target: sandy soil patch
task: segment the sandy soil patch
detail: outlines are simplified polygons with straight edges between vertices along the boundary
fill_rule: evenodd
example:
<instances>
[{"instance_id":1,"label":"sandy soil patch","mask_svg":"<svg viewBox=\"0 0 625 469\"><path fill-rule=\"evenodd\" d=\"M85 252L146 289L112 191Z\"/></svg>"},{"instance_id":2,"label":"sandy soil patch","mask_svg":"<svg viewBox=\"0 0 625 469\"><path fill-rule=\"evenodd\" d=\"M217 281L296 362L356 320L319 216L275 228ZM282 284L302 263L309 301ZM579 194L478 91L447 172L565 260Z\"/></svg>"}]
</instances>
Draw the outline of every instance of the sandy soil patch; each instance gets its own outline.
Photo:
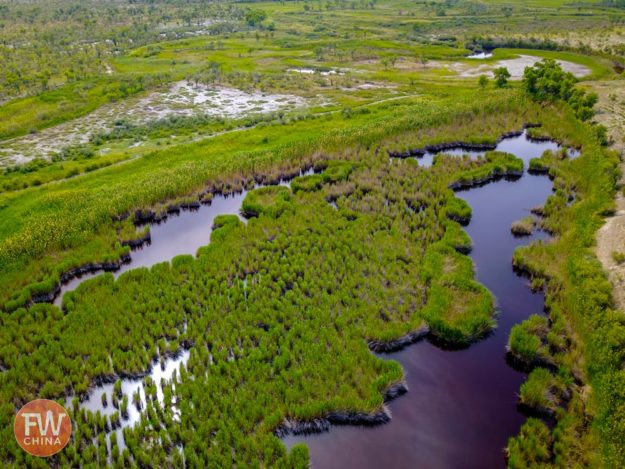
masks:
<instances>
[{"instance_id":1,"label":"sandy soil patch","mask_svg":"<svg viewBox=\"0 0 625 469\"><path fill-rule=\"evenodd\" d=\"M130 110L130 119L144 121L156 120L173 115L184 116L191 116L195 114L203 114L217 117L240 118L250 114L271 112L287 108L304 107L307 102L302 98L294 95L274 94L267 94L256 91L251 93L232 88L197 85L185 82L180 82L173 85L169 91L153 93L139 101L139 105Z\"/></svg>"},{"instance_id":2,"label":"sandy soil patch","mask_svg":"<svg viewBox=\"0 0 625 469\"><path fill-rule=\"evenodd\" d=\"M355 83L348 86L344 86L340 88L343 91L370 90L385 89L390 91L395 92L397 86L389 83L373 82L366 81L362 83Z\"/></svg>"},{"instance_id":3,"label":"sandy soil patch","mask_svg":"<svg viewBox=\"0 0 625 469\"><path fill-rule=\"evenodd\" d=\"M616 210L615 215L607 219L605 225L598 231L596 253L614 287L614 295L617 305L621 310L625 311L625 263L617 263L611 254L615 252L625 253L625 198L620 190L616 199ZM590 83L589 87L599 95L599 102L597 106L598 111L595 120L607 127L610 137L613 141L612 147L620 153L622 159L625 153L625 81L597 82ZM625 163L621 163L622 175L620 186L625 188Z\"/></svg>"},{"instance_id":4,"label":"sandy soil patch","mask_svg":"<svg viewBox=\"0 0 625 469\"><path fill-rule=\"evenodd\" d=\"M486 63L476 66L463 62L454 62L446 67L464 77L477 77L484 74L493 78L493 69L500 67L506 67L510 73L513 80L522 78L525 67L531 67L543 58L521 54L518 58L502 60L496 62ZM564 70L572 73L577 77L581 77L592 73L587 67L567 61L557 60Z\"/></svg>"},{"instance_id":5,"label":"sandy soil patch","mask_svg":"<svg viewBox=\"0 0 625 469\"><path fill-rule=\"evenodd\" d=\"M603 266L614 288L613 292L616 303L619 308L625 312L625 263L617 264L612 255L613 252L621 253L625 253L625 198L620 194L616 201L616 211L615 215L607 219L605 224L597 233L597 241L596 254Z\"/></svg>"}]
</instances>

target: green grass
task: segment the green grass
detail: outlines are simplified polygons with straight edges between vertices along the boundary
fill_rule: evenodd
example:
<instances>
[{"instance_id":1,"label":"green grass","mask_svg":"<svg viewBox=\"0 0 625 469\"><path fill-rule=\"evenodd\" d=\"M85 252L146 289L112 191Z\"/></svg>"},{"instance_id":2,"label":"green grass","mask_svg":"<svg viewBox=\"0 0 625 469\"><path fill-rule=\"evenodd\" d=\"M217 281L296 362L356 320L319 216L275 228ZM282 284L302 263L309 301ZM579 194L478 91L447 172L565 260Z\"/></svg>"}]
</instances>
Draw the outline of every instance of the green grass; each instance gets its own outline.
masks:
<instances>
[{"instance_id":1,"label":"green grass","mask_svg":"<svg viewBox=\"0 0 625 469\"><path fill-rule=\"evenodd\" d=\"M291 191L288 187L278 186L270 186L257 189L248 193L243 202L241 211L244 216L249 218L261 216L261 214L273 217L277 217L289 209L289 203L291 199Z\"/></svg>"},{"instance_id":2,"label":"green grass","mask_svg":"<svg viewBox=\"0 0 625 469\"><path fill-rule=\"evenodd\" d=\"M508 463L508 467L512 469L520 469L533 466L540 467L548 467L552 454L551 450L552 440L548 427L541 421L535 418L530 418L521 428L520 434L516 437L510 440L507 450Z\"/></svg>"},{"instance_id":3,"label":"green grass","mask_svg":"<svg viewBox=\"0 0 625 469\"><path fill-rule=\"evenodd\" d=\"M557 403L552 393L551 389L554 379L551 373L547 370L543 368L536 368L530 373L526 382L521 386L520 393L520 402L524 405L531 408L544 411L554 411Z\"/></svg>"},{"instance_id":4,"label":"green grass","mask_svg":"<svg viewBox=\"0 0 625 469\"><path fill-rule=\"evenodd\" d=\"M532 363L537 361L545 354L544 350L543 341L548 329L548 323L546 318L541 316L532 315L529 319L518 325L513 326L510 334L508 347L511 353L517 358L526 363Z\"/></svg>"},{"instance_id":5,"label":"green grass","mask_svg":"<svg viewBox=\"0 0 625 469\"><path fill-rule=\"evenodd\" d=\"M73 180L0 196L2 219L0 226L2 277L5 285L16 285L30 278L50 275L57 276L60 268L68 269L68 264L61 259L66 256L75 258L71 250L79 246L102 241L94 239L94 232L113 245L116 238L114 225L110 220L114 215L155 204L178 195L202 190L210 180L220 175L250 174L284 161L294 164L323 149L333 150L357 143L361 145L416 126L431 126L433 122L448 123L458 114L463 125L471 123L474 111L468 97L463 114L456 98L453 108L444 102L439 105L430 104L423 113L424 100L412 99L391 102L368 108L366 113L355 113L346 118L341 114L331 114L286 125L269 125L246 131L227 134L205 141L156 152L120 165L108 167ZM498 124L490 119L482 123L482 135L492 135L491 141L509 125L505 120ZM507 93L492 93L491 109L519 106L507 100ZM462 131L462 139L470 139L471 127L440 128L446 132ZM446 134L442 132L430 140L427 130L416 143L442 140ZM516 116L509 115L516 128L522 125L522 113ZM406 142L388 142L400 149ZM68 211L74 213L70 218L60 215ZM413 111L415 106L421 111L417 116ZM95 260L87 257L82 262Z\"/></svg>"}]
</instances>

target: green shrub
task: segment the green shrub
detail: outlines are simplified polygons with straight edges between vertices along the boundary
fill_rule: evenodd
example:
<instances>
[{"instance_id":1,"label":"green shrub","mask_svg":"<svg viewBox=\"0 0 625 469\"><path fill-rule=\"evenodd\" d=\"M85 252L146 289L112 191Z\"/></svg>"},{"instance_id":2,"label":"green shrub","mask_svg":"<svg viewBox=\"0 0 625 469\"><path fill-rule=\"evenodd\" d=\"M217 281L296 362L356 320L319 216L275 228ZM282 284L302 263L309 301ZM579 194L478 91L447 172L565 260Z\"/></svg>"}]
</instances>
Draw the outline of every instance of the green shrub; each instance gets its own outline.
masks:
<instances>
[{"instance_id":1,"label":"green shrub","mask_svg":"<svg viewBox=\"0 0 625 469\"><path fill-rule=\"evenodd\" d=\"M325 183L331 183L348 180L347 179L354 168L354 164L348 162L338 161L330 161L327 166L325 170L321 173L322 178Z\"/></svg>"},{"instance_id":2,"label":"green shrub","mask_svg":"<svg viewBox=\"0 0 625 469\"><path fill-rule=\"evenodd\" d=\"M536 220L530 215L514 222L511 226L511 232L516 236L526 236L531 235L534 228L536 224Z\"/></svg>"},{"instance_id":3,"label":"green shrub","mask_svg":"<svg viewBox=\"0 0 625 469\"><path fill-rule=\"evenodd\" d=\"M223 227L230 226L239 226L240 222L239 218L235 215L219 215L214 218L212 228L215 230Z\"/></svg>"},{"instance_id":4,"label":"green shrub","mask_svg":"<svg viewBox=\"0 0 625 469\"><path fill-rule=\"evenodd\" d=\"M288 187L282 186L268 186L250 191L246 196L242 204L241 212L246 218L257 217L263 214L276 218L282 214L288 207L291 197L291 191Z\"/></svg>"},{"instance_id":5,"label":"green shrub","mask_svg":"<svg viewBox=\"0 0 625 469\"><path fill-rule=\"evenodd\" d=\"M550 101L561 100L567 102L575 112L578 118L584 121L589 119L594 115L593 108L598 100L598 96L594 93L587 93L579 88L575 88L577 80L573 74L569 72L565 72L560 65L554 59L544 59L531 67L526 67L523 78L523 84L526 91L531 97L539 101Z\"/></svg>"},{"instance_id":6,"label":"green shrub","mask_svg":"<svg viewBox=\"0 0 625 469\"><path fill-rule=\"evenodd\" d=\"M508 346L510 352L519 359L527 363L531 363L542 356L542 340L546 335L548 331L548 322L546 317L536 315L532 315L522 323L513 326L510 334Z\"/></svg>"},{"instance_id":7,"label":"green shrub","mask_svg":"<svg viewBox=\"0 0 625 469\"><path fill-rule=\"evenodd\" d=\"M554 404L554 400L551 394L550 389L554 378L548 370L544 368L535 368L529 375L527 379L522 385L520 391L520 399L521 403L529 407L537 409L551 409Z\"/></svg>"},{"instance_id":8,"label":"green shrub","mask_svg":"<svg viewBox=\"0 0 625 469\"><path fill-rule=\"evenodd\" d=\"M541 157L539 158L534 158L530 159L529 164L529 171L531 172L542 173L546 173L549 171L549 167L546 161Z\"/></svg>"},{"instance_id":9,"label":"green shrub","mask_svg":"<svg viewBox=\"0 0 625 469\"><path fill-rule=\"evenodd\" d=\"M446 210L446 214L448 218L457 222L463 225L467 225L470 221L472 212L471 208L465 200L459 198L452 194L447 200Z\"/></svg>"},{"instance_id":10,"label":"green shrub","mask_svg":"<svg viewBox=\"0 0 625 469\"><path fill-rule=\"evenodd\" d=\"M320 189L323 183L323 176L320 174L313 174L315 175L302 176L295 178L291 183L291 188L295 193L299 191L304 191L308 192L313 191Z\"/></svg>"},{"instance_id":11,"label":"green shrub","mask_svg":"<svg viewBox=\"0 0 625 469\"><path fill-rule=\"evenodd\" d=\"M508 468L513 469L525 469L529 467L547 467L551 459L551 449L552 439L548 428L543 422L535 418L529 418L522 426L518 436L509 439L507 448L508 464Z\"/></svg>"},{"instance_id":12,"label":"green shrub","mask_svg":"<svg viewBox=\"0 0 625 469\"><path fill-rule=\"evenodd\" d=\"M612 258L616 264L621 264L625 262L625 253L621 252L617 252L615 251L611 253Z\"/></svg>"}]
</instances>

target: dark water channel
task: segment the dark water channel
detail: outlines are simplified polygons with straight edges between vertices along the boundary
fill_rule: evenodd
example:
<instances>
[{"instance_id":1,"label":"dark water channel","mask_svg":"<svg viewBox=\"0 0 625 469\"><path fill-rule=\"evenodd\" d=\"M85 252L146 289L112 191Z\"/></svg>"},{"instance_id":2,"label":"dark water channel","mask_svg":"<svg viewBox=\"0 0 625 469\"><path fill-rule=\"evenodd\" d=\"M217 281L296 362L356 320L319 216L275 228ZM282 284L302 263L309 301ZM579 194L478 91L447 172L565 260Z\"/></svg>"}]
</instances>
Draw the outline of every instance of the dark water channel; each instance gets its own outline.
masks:
<instances>
[{"instance_id":1,"label":"dark water channel","mask_svg":"<svg viewBox=\"0 0 625 469\"><path fill-rule=\"evenodd\" d=\"M459 469L505 467L504 449L509 438L517 433L526 417L517 410L517 394L525 376L509 367L505 359L505 348L511 327L534 313L542 313L544 306L543 294L532 293L527 280L513 273L511 260L515 247L540 239L547 239L547 233L538 232L527 238L514 238L509 229L513 222L529 214L533 206L542 205L552 189L552 184L546 176L534 176L526 173L516 181L500 181L458 193L472 207L473 217L466 230L473 241L472 258L476 267L477 279L496 296L499 325L492 335L464 350L447 352L424 340L397 353L381 356L399 361L404 368L409 392L388 404L392 414L392 422L377 427L333 426L326 433L285 437L284 442L289 447L298 442L304 442L309 446L312 464L315 469L342 468L455 468ZM552 142L532 142L524 135L503 140L496 150L510 152L523 159L526 169L531 158L540 156L545 150L558 150L558 145Z\"/></svg>"},{"instance_id":2,"label":"dark water channel","mask_svg":"<svg viewBox=\"0 0 625 469\"><path fill-rule=\"evenodd\" d=\"M527 168L528 161L532 158L541 156L544 151L549 150L555 152L562 147L552 141L542 141L530 140L527 136L527 130L520 135L503 139L496 147L496 151L511 153L523 158ZM485 154L485 150L467 150L461 146L438 151L428 151L424 154L416 158L420 166L429 167L433 164L434 157L438 154L443 153L447 155L458 156L468 155L474 159ZM567 148L567 153L572 160L580 155L579 151L571 148Z\"/></svg>"},{"instance_id":3,"label":"dark water channel","mask_svg":"<svg viewBox=\"0 0 625 469\"><path fill-rule=\"evenodd\" d=\"M169 215L167 219L150 225L150 242L131 252L131 262L122 264L120 268L112 273L116 278L124 272L138 267L150 267L158 263L170 261L177 255L189 254L194 255L200 247L209 244L214 219L220 215L237 215L243 222L247 222L240 214L242 203L248 191L243 191L228 195L215 194L209 205L202 205L196 210L184 210L177 214ZM66 292L75 290L82 282L102 274L101 270L76 277L61 286L60 292L53 303L60 307L62 303L62 297ZM290 186L290 180L283 180L279 185ZM305 175L313 174L311 169L300 174Z\"/></svg>"},{"instance_id":4,"label":"dark water channel","mask_svg":"<svg viewBox=\"0 0 625 469\"><path fill-rule=\"evenodd\" d=\"M473 208L473 217L466 229L473 241L472 258L475 264L478 278L497 298L498 328L492 335L464 350L445 351L425 341L383 358L398 360L404 368L409 389L407 394L388 404L393 416L390 423L376 427L334 426L327 433L284 437L284 442L289 447L298 442L305 442L310 448L312 463L316 469L353 467L359 468L401 467L446 468L478 468L501 467L505 465L503 450L509 437L516 434L525 417L516 409L517 393L525 375L510 368L505 362L505 348L510 328L532 314L543 311L543 295L531 293L525 280L512 271L511 259L515 247L548 236L540 231L527 238L514 238L510 232L512 222L526 216L532 207L543 204L553 187L547 177L525 174L517 181L500 181L459 193ZM211 203L193 211L184 211L150 227L151 243L131 252L132 261L114 272L115 276L135 267L148 267L181 254L195 254L198 248L209 243L214 217L223 214L239 214L246 192L228 196L216 195ZM540 156L545 150L558 150L557 143L531 141L524 134L504 139L496 150L510 152L523 159L527 170L529 159ZM108 415L113 409L103 407L99 400L103 393L111 397L112 385L97 387L82 406ZM151 373L157 382L170 379L172 374L188 357L188 353L179 358L168 360L160 371L156 365ZM75 289L80 283L102 273L98 272L77 278L64 285L55 303L59 304L63 293ZM123 380L123 393L129 397L143 386L140 381ZM133 409L121 426L132 425L139 419L140 412ZM484 153L450 149L444 152L452 155L467 154L474 158ZM427 166L432 163L434 152L419 158L419 164ZM123 448L123 437L118 429L118 437Z\"/></svg>"}]
</instances>

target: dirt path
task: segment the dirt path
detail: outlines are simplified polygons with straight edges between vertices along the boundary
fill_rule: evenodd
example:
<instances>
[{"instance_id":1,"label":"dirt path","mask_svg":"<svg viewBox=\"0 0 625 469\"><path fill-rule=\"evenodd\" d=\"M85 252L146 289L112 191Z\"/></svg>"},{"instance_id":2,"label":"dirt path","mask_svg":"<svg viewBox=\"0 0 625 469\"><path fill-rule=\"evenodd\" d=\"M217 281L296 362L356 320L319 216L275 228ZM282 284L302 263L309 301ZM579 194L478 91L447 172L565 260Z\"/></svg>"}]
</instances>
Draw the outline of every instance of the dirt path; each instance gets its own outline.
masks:
<instances>
[{"instance_id":1,"label":"dirt path","mask_svg":"<svg viewBox=\"0 0 625 469\"><path fill-rule=\"evenodd\" d=\"M614 296L618 307L625 312L625 262L617 263L613 257L613 253L620 253L625 254L625 198L623 191L625 184L625 162L621 162L622 173L616 203L614 216L607 218L604 226L598 231L596 253L614 287ZM618 81L594 82L591 87L599 95L598 112L596 120L607 127L611 138L613 142L612 147L620 153L622 160L625 156L625 80Z\"/></svg>"}]
</instances>

